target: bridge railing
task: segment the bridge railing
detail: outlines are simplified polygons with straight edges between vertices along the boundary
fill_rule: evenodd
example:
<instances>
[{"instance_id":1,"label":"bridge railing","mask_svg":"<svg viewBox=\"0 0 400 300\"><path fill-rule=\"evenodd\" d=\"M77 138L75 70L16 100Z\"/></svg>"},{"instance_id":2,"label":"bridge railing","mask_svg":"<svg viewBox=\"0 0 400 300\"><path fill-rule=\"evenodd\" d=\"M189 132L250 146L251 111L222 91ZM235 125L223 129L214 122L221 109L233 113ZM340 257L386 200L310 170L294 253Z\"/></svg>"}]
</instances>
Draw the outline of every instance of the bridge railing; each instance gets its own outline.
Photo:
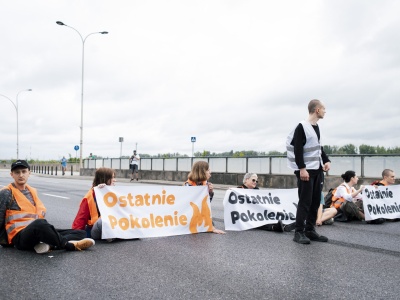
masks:
<instances>
[{"instance_id":1,"label":"bridge railing","mask_svg":"<svg viewBox=\"0 0 400 300\"><path fill-rule=\"evenodd\" d=\"M222 173L247 173L288 175L294 172L287 167L286 156L273 155L275 156L241 157L193 157L153 158L141 158L139 162L139 169L144 170L167 171L190 171L193 164L197 161L207 161L210 165L211 172ZM331 169L327 175L335 175L339 176L347 170L354 170L360 177L380 177L382 170L386 168L396 170L400 167L400 155L330 155L331 165ZM116 169L129 169L129 158L103 158L101 159L85 159L83 164L84 168L94 169L102 167L106 167Z\"/></svg>"}]
</instances>

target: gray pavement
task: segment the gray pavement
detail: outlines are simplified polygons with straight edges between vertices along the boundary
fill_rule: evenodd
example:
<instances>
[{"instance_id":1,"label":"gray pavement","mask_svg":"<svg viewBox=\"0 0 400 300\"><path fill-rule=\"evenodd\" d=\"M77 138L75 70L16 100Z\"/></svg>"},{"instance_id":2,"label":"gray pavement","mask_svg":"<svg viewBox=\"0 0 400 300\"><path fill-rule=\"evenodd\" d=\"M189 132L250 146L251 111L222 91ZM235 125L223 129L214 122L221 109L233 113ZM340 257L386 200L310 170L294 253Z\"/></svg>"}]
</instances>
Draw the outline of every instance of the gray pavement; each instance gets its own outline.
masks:
<instances>
[{"instance_id":1,"label":"gray pavement","mask_svg":"<svg viewBox=\"0 0 400 300\"><path fill-rule=\"evenodd\" d=\"M347 223L336 223L331 226L322 226L318 231L331 239L328 243L313 243L309 245L299 245L292 241L293 233L278 233L255 230L240 232L228 232L224 235L205 233L201 234L108 243L100 241L91 249L81 252L54 251L44 255L0 247L0 264L3 269L0 284L2 299L210 299L398 299L400 291L398 266L400 262L400 222L392 222L379 225L369 225L362 222ZM48 210L48 220L59 228L69 227L76 213L80 201L90 186L92 178L77 176L59 177L32 174L29 183L38 189L39 195ZM212 209L216 227L223 229L223 218L222 199L228 186L215 185L216 191L212 205ZM130 183L128 179L117 179L120 185L171 184L181 185L181 182L142 181ZM0 187L10 182L9 172L0 170Z\"/></svg>"}]
</instances>

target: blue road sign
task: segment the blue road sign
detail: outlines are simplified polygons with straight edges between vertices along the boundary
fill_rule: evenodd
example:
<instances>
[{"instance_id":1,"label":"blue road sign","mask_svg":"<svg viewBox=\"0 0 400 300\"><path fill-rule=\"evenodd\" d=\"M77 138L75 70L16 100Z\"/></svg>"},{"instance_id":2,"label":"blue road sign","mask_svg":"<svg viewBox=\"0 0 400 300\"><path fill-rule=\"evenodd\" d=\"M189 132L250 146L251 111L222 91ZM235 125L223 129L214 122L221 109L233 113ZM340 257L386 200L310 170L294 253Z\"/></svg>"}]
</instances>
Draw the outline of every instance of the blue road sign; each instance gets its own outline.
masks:
<instances>
[{"instance_id":1,"label":"blue road sign","mask_svg":"<svg viewBox=\"0 0 400 300\"><path fill-rule=\"evenodd\" d=\"M79 146L77 145L75 145L74 148L75 151L78 151L79 150Z\"/></svg>"}]
</instances>

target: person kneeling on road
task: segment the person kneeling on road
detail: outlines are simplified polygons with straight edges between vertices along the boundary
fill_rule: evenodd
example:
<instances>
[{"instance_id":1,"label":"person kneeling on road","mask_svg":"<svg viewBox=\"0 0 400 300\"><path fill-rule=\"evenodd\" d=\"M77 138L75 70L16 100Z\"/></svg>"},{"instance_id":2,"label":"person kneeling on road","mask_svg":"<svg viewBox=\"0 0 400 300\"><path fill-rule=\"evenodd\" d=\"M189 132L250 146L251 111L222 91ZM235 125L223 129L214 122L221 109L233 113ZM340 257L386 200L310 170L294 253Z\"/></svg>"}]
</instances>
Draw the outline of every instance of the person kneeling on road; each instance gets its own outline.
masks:
<instances>
[{"instance_id":1,"label":"person kneeling on road","mask_svg":"<svg viewBox=\"0 0 400 300\"><path fill-rule=\"evenodd\" d=\"M295 222L288 224L287 225L283 224L281 220L278 220L278 223L274 224L267 224L256 228L259 229L268 231L283 232L289 232L295 229ZM253 173L246 173L244 176L242 185L237 187L237 188L250 189L259 189L257 185L258 181L258 177L257 174Z\"/></svg>"},{"instance_id":2,"label":"person kneeling on road","mask_svg":"<svg viewBox=\"0 0 400 300\"><path fill-rule=\"evenodd\" d=\"M95 241L89 238L85 238L86 234L84 230L60 229L55 229L53 225L49 224L45 218L46 208L38 197L36 190L28 185L27 182L30 175L30 165L24 160L18 160L11 164L11 176L15 181L0 191L0 244L4 247L15 247L20 250L35 250L38 254L46 253L52 250L64 249L68 251L80 250L84 250L94 245Z\"/></svg>"}]
</instances>

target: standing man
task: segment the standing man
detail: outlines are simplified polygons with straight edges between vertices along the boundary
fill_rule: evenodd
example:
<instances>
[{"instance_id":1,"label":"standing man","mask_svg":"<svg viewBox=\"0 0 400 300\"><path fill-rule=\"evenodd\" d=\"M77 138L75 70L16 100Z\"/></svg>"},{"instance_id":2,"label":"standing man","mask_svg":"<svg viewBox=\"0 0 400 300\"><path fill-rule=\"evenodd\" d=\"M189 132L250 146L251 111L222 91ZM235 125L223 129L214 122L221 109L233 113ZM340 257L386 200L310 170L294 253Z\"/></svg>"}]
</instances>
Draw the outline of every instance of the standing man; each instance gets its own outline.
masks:
<instances>
[{"instance_id":1,"label":"standing man","mask_svg":"<svg viewBox=\"0 0 400 300\"><path fill-rule=\"evenodd\" d=\"M290 132L286 142L288 167L292 169L297 177L298 193L299 199L296 217L296 223L294 241L301 244L310 244L310 240L314 241L327 242L328 238L318 234L315 230L316 221L324 179L323 171L328 171L330 168L330 162L321 145L320 138L320 131L317 123L319 119L323 119L325 114L325 106L321 101L314 99L309 102L308 107L309 114L308 119L300 122L295 129Z\"/></svg>"},{"instance_id":2,"label":"standing man","mask_svg":"<svg viewBox=\"0 0 400 300\"><path fill-rule=\"evenodd\" d=\"M135 151L134 149L133 154L130 158L130 167L132 172L131 174L131 178L130 182L132 182L134 179L136 173L136 179L138 182L138 163L140 159L140 156L136 153L136 149Z\"/></svg>"},{"instance_id":3,"label":"standing man","mask_svg":"<svg viewBox=\"0 0 400 300\"><path fill-rule=\"evenodd\" d=\"M64 155L62 159L61 158L62 171L62 175L65 175L65 173L67 166L67 161Z\"/></svg>"},{"instance_id":4,"label":"standing man","mask_svg":"<svg viewBox=\"0 0 400 300\"><path fill-rule=\"evenodd\" d=\"M14 180L12 183L0 190L0 244L4 247L15 247L20 250L35 250L38 254L46 253L53 249L64 249L70 251L87 249L95 244L94 240L87 238L85 230L76 230L68 229L64 230L56 229L45 220L46 209L37 194L36 189L30 187L27 183L30 173L30 165L24 160L18 160L11 164L11 176Z\"/></svg>"}]
</instances>

